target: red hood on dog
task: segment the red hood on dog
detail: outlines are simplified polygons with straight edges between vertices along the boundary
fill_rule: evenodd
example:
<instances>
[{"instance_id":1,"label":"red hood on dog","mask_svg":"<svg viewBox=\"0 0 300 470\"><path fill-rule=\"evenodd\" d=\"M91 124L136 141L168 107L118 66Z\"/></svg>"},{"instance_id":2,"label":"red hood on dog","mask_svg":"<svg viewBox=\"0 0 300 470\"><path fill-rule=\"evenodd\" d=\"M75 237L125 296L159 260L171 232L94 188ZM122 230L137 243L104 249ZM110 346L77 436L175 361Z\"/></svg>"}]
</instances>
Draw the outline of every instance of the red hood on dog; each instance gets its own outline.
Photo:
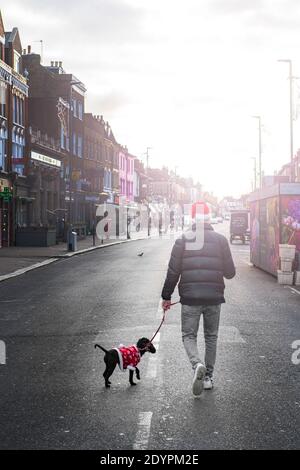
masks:
<instances>
[{"instance_id":1,"label":"red hood on dog","mask_svg":"<svg viewBox=\"0 0 300 470\"><path fill-rule=\"evenodd\" d=\"M118 352L119 360L119 366L121 371L125 371L127 369L135 370L135 368L140 361L141 357L140 353L137 347L138 346L133 345L126 347L125 346L121 344L118 348L113 348Z\"/></svg>"}]
</instances>

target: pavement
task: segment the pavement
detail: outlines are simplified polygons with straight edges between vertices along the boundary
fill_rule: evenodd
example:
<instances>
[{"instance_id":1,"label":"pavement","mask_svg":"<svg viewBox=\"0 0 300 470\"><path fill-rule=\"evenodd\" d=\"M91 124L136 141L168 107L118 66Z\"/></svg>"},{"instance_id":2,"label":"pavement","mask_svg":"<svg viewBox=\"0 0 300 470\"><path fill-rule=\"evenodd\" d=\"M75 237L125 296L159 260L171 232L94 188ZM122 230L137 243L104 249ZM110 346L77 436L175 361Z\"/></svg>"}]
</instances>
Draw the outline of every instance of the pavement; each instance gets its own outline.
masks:
<instances>
[{"instance_id":1,"label":"pavement","mask_svg":"<svg viewBox=\"0 0 300 470\"><path fill-rule=\"evenodd\" d=\"M131 344L142 336L151 336L158 326L162 314L159 301L173 240L148 240L126 243L67 259L63 258L52 264L0 283L0 346L6 349L6 361L0 367L0 449L142 449L146 450L257 449L298 449L300 445L300 366L295 359L295 341L300 340L300 293L279 285L273 277L249 265L249 247L237 244L232 246L238 276L226 283L226 302L222 310L214 389L203 393L200 399L193 399L191 392L192 372L181 343L180 330L180 305L174 306L168 313L166 322L156 340L157 354L144 356L141 363L141 380L136 387L129 387L127 374L116 369L112 377L112 389L105 389L102 374L104 370L103 352L94 349L95 341L108 348L120 343ZM203 335L199 333L199 346L203 355ZM226 231L228 227L224 224L216 229ZM173 301L177 300L178 294L174 292ZM145 252L142 257L137 256L140 251Z\"/></svg>"},{"instance_id":2,"label":"pavement","mask_svg":"<svg viewBox=\"0 0 300 470\"><path fill-rule=\"evenodd\" d=\"M88 236L82 240L78 240L76 253L68 251L66 243L60 243L56 245L48 247L18 247L0 248L0 282L16 275L24 274L30 270L55 262L58 258L75 256L81 254L108 246L115 243L120 243L127 242L125 237L117 239L107 239L101 240L96 237L94 246L93 236ZM130 240L135 240L147 238L147 231L140 232L132 233Z\"/></svg>"}]
</instances>

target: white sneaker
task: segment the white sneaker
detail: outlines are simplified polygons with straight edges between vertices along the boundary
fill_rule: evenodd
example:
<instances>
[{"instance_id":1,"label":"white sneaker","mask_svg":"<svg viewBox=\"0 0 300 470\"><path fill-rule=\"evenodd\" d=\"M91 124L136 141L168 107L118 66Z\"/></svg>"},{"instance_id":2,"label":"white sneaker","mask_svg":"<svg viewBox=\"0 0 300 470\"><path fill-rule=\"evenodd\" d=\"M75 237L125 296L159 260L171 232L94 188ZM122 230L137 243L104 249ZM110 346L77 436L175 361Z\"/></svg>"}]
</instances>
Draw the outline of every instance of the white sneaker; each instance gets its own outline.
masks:
<instances>
[{"instance_id":1,"label":"white sneaker","mask_svg":"<svg viewBox=\"0 0 300 470\"><path fill-rule=\"evenodd\" d=\"M206 368L203 364L199 363L196 367L195 369L192 387L192 390L194 397L199 397L201 394L203 390L205 374L206 372Z\"/></svg>"},{"instance_id":2,"label":"white sneaker","mask_svg":"<svg viewBox=\"0 0 300 470\"><path fill-rule=\"evenodd\" d=\"M211 390L213 387L213 381L212 377L206 376L204 380L204 390Z\"/></svg>"}]
</instances>

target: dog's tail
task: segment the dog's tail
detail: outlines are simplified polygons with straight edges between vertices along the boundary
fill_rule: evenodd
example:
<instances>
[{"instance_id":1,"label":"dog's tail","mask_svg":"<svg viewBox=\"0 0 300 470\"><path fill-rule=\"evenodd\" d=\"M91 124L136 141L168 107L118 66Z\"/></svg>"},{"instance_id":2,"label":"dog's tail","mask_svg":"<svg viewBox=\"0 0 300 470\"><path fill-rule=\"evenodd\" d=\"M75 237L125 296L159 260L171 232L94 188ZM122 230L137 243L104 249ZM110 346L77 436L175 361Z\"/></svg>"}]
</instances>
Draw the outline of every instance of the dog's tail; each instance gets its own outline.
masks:
<instances>
[{"instance_id":1,"label":"dog's tail","mask_svg":"<svg viewBox=\"0 0 300 470\"><path fill-rule=\"evenodd\" d=\"M101 349L103 352L107 353L108 351L100 345L99 344L95 344L94 347L97 348L97 347Z\"/></svg>"}]
</instances>

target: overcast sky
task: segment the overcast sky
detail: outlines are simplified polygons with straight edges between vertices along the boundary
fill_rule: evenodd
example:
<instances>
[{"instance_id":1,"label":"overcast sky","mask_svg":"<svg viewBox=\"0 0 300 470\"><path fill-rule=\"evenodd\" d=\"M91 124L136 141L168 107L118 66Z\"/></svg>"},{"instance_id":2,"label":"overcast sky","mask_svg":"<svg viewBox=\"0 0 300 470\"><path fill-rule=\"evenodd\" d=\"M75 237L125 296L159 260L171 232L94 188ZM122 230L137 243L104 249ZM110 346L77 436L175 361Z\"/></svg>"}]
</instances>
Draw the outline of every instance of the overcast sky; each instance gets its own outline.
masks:
<instances>
[{"instance_id":1,"label":"overcast sky","mask_svg":"<svg viewBox=\"0 0 300 470\"><path fill-rule=\"evenodd\" d=\"M74 0L15 0L5 3L2 12L5 28L19 27L23 48L32 43L33 51L40 52L39 39L44 40L44 63L49 64L51 60L62 60L65 70L73 73L85 83L88 89L87 110L96 114L102 114L110 123L118 141L139 157L150 147L150 166L166 165L184 175L193 177L218 196L231 195L237 196L250 190L253 177L253 158L258 154L258 138L257 123L250 115L261 115L263 123L263 168L266 174L272 174L289 160L289 125L288 64L277 63L277 59L293 59L294 75L300 77L300 2L296 0L90 0L81 1ZM295 124L295 150L300 146L300 118Z\"/></svg>"}]
</instances>

